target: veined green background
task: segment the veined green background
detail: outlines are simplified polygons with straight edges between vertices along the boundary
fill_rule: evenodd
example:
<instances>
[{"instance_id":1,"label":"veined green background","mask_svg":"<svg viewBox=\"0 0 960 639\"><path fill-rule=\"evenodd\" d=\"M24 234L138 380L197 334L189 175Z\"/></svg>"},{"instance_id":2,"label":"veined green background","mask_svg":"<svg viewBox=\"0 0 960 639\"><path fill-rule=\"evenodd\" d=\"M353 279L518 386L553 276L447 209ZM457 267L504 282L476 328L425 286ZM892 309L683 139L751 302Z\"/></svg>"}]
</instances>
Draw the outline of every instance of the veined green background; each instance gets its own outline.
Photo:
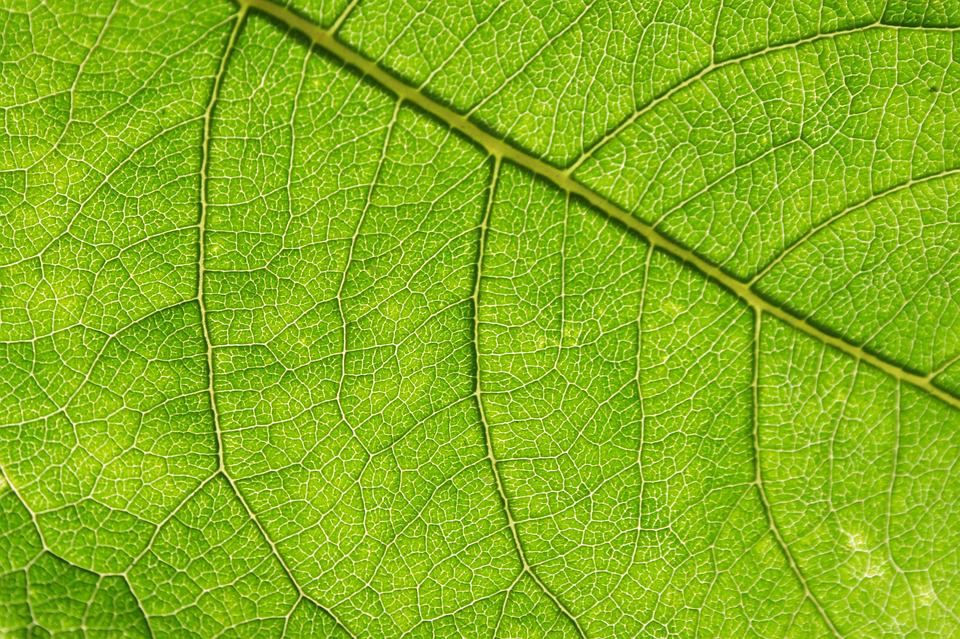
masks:
<instances>
[{"instance_id":1,"label":"veined green background","mask_svg":"<svg viewBox=\"0 0 960 639\"><path fill-rule=\"evenodd\" d=\"M960 4L957 0L822 2L791 0L524 2L517 0L310 0L270 1L6 0L0 17L0 637L960 637Z\"/></svg>"}]
</instances>

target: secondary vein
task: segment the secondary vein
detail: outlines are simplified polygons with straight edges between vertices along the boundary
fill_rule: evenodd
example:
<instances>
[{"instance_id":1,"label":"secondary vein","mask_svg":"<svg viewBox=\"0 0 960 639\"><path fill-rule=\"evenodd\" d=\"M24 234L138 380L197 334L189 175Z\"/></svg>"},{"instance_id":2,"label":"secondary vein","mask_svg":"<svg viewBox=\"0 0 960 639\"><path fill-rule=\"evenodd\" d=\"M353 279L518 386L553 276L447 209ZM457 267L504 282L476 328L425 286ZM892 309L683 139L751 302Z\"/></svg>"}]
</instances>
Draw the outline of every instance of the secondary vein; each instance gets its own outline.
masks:
<instances>
[{"instance_id":1,"label":"secondary vein","mask_svg":"<svg viewBox=\"0 0 960 639\"><path fill-rule=\"evenodd\" d=\"M214 387L213 349L204 297L206 227L209 205L209 165L211 141L212 117L229 59L248 11L248 5L241 5L236 18L215 76L209 100L203 115L203 126L200 173L200 215L198 225L198 254L197 301L201 317L201 324L206 356L209 400L213 417L217 443L218 467L221 472L225 471L224 450L222 434Z\"/></svg>"},{"instance_id":2,"label":"secondary vein","mask_svg":"<svg viewBox=\"0 0 960 639\"><path fill-rule=\"evenodd\" d=\"M480 227L477 262L474 289L471 297L473 309L473 327L475 396L488 460L490 464L499 499L506 518L509 531L522 568L520 575L527 573L544 594L572 624L580 637L587 637L576 618L563 603L547 586L536 573L528 561L520 538L517 524L512 512L493 446L492 432L486 416L482 398L479 333L480 329L479 313L482 269L491 213L501 165L501 157L494 155L487 202Z\"/></svg>"},{"instance_id":3,"label":"secondary vein","mask_svg":"<svg viewBox=\"0 0 960 639\"><path fill-rule=\"evenodd\" d=\"M760 356L760 336L763 312L755 308L753 340L753 366L751 387L752 391L752 431L755 472L754 484L758 492L761 506L768 524L768 528L785 559L792 573L796 578L803 592L804 597L810 602L832 635L838 639L843 638L823 605L812 591L793 554L782 535L773 513L772 506L767 496L763 478L761 463L760 428L759 417L759 378Z\"/></svg>"},{"instance_id":4,"label":"secondary vein","mask_svg":"<svg viewBox=\"0 0 960 639\"><path fill-rule=\"evenodd\" d=\"M217 475L221 475L235 495L298 594L298 599L293 608L302 600L310 601L330 617L339 628L352 638L354 634L328 609L304 592L264 527L227 471L225 461L225 451L215 389L214 378L213 343L210 336L209 323L204 297L205 253L206 225L209 206L209 167L211 140L212 118L230 56L234 49L249 8L248 4L241 4L218 67L208 103L203 115L203 129L200 174L200 216L198 224L199 237L197 294L196 299L200 311L202 332L205 346L208 381L207 385L217 444L218 470L197 488L196 492Z\"/></svg>"}]
</instances>

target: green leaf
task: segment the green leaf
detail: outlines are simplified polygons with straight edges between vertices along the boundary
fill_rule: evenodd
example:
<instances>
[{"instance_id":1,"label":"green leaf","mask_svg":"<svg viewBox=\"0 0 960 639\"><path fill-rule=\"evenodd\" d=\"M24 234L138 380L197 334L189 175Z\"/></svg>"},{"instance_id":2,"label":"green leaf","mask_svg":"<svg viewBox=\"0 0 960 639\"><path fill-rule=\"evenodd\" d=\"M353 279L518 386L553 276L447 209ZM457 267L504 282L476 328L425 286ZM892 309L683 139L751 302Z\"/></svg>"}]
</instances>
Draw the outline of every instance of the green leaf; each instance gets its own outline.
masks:
<instances>
[{"instance_id":1,"label":"green leaf","mask_svg":"<svg viewBox=\"0 0 960 639\"><path fill-rule=\"evenodd\" d=\"M794 0L689 3L340 0L160 2L12 0L0 14L0 635L134 637L952 637L960 634L960 6L956 0L803 4Z\"/></svg>"}]
</instances>

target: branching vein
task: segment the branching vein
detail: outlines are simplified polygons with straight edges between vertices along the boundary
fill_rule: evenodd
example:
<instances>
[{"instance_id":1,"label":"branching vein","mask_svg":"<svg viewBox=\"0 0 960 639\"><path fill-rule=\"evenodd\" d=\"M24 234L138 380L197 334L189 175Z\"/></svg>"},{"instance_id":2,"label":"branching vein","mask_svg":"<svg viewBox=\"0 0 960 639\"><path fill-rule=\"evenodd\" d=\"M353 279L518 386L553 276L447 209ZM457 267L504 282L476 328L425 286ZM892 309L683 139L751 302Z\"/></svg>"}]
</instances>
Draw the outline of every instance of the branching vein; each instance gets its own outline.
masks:
<instances>
[{"instance_id":1,"label":"branching vein","mask_svg":"<svg viewBox=\"0 0 960 639\"><path fill-rule=\"evenodd\" d=\"M272 540L234 481L227 471L224 443L215 389L213 345L210 334L208 317L204 299L205 247L205 235L209 204L209 166L213 115L227 65L248 11L248 5L241 5L221 59L213 84L209 101L203 117L203 133L200 176L201 180L200 192L201 206L199 225L198 277L197 300L201 315L202 332L205 343L209 400L216 435L218 456L218 472L226 481L281 567L286 577L298 593L298 601L306 599L325 612L345 632L353 638L352 632L329 610L305 593ZM195 492L208 482L209 478L199 486Z\"/></svg>"},{"instance_id":2,"label":"branching vein","mask_svg":"<svg viewBox=\"0 0 960 639\"><path fill-rule=\"evenodd\" d=\"M479 317L481 282L485 247L501 164L500 156L494 156L491 181L484 215L481 223L475 283L472 296L473 310L473 330L475 381L475 395L488 459L491 467L500 502L505 514L509 530L522 567L522 573L527 573L542 591L572 624L580 637L587 637L577 619L564 604L540 578L528 561L520 538L517 524L512 512L494 449L491 428L486 416L483 402L480 354L480 321Z\"/></svg>"},{"instance_id":3,"label":"branching vein","mask_svg":"<svg viewBox=\"0 0 960 639\"><path fill-rule=\"evenodd\" d=\"M705 258L658 231L607 198L577 181L568 173L494 135L468 118L406 83L336 39L329 31L270 0L247 0L243 3L264 13L306 36L319 47L348 66L353 68L393 93L439 119L485 149L492 156L515 163L569 193L582 199L611 219L643 237L654 247L691 266L739 297L751 306L780 319L794 328L857 359L861 359L899 380L909 383L955 408L960 409L960 398L936 385L924 374L917 373L813 324L807 319L772 302L742 281L731 275Z\"/></svg>"}]
</instances>

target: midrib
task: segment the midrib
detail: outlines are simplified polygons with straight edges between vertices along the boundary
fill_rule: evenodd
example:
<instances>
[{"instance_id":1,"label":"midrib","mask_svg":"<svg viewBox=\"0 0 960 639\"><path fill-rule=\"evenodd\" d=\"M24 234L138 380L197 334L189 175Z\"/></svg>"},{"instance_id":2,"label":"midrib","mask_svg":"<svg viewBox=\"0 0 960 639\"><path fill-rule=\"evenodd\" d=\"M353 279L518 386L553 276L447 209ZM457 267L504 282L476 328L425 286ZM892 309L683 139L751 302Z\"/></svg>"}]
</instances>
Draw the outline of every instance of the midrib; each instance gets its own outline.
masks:
<instances>
[{"instance_id":1,"label":"midrib","mask_svg":"<svg viewBox=\"0 0 960 639\"><path fill-rule=\"evenodd\" d=\"M881 370L892 377L912 385L960 410L960 398L936 386L929 376L918 374L832 334L770 301L752 289L744 282L730 275L706 259L659 232L604 196L585 186L566 172L526 152L499 138L457 112L396 77L386 70L336 39L332 32L270 0L237 0L241 5L256 9L309 38L314 44L346 65L352 67L384 88L440 120L486 150L491 155L500 160L507 160L543 178L562 190L579 197L610 218L645 238L652 246L690 265L740 298L755 310L777 318L799 331Z\"/></svg>"}]
</instances>

